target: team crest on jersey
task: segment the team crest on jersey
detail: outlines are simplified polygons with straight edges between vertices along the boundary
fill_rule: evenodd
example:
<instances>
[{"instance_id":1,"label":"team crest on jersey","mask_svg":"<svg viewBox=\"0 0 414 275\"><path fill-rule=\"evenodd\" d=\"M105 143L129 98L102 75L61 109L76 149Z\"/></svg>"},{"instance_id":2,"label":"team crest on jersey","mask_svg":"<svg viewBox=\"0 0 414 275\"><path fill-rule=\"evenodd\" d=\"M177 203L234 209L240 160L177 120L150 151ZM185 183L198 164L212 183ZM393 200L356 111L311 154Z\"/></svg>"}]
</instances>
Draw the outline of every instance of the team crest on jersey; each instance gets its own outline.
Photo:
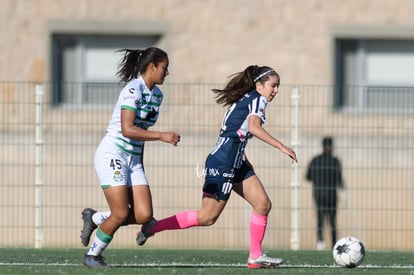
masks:
<instances>
[{"instance_id":1,"label":"team crest on jersey","mask_svg":"<svg viewBox=\"0 0 414 275\"><path fill-rule=\"evenodd\" d=\"M147 114L146 118L145 119L146 121L150 121L152 119L157 115L157 111L152 107L151 107Z\"/></svg>"},{"instance_id":2,"label":"team crest on jersey","mask_svg":"<svg viewBox=\"0 0 414 275\"><path fill-rule=\"evenodd\" d=\"M116 171L114 172L114 176L113 178L115 182L120 182L124 179L124 175L122 175L120 171Z\"/></svg>"}]
</instances>

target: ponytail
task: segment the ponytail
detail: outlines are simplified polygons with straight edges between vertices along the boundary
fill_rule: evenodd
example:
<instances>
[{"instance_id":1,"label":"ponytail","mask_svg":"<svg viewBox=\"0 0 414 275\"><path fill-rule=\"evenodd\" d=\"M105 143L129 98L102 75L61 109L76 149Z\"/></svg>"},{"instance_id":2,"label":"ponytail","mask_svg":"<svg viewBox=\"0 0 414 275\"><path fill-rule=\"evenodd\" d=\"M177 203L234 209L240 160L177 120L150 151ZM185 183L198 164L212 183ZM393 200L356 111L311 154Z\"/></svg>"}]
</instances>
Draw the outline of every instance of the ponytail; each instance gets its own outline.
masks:
<instances>
[{"instance_id":1,"label":"ponytail","mask_svg":"<svg viewBox=\"0 0 414 275\"><path fill-rule=\"evenodd\" d=\"M256 88L256 82L263 83L268 80L270 75L274 75L279 76L272 68L265 66L249 65L244 71L230 75L229 77L232 77L227 84L224 89L212 89L213 92L216 93L216 102L225 106L229 106L236 102L241 98L247 93Z\"/></svg>"},{"instance_id":2,"label":"ponytail","mask_svg":"<svg viewBox=\"0 0 414 275\"><path fill-rule=\"evenodd\" d=\"M166 52L158 48L154 47L150 47L144 50L138 49L133 50L131 49L124 49L116 51L118 52L123 52L124 55L120 62L118 71L116 75L120 77L121 81L127 82L135 78L138 78L139 75L144 73L151 62L156 66L163 61L168 60L168 56Z\"/></svg>"}]
</instances>

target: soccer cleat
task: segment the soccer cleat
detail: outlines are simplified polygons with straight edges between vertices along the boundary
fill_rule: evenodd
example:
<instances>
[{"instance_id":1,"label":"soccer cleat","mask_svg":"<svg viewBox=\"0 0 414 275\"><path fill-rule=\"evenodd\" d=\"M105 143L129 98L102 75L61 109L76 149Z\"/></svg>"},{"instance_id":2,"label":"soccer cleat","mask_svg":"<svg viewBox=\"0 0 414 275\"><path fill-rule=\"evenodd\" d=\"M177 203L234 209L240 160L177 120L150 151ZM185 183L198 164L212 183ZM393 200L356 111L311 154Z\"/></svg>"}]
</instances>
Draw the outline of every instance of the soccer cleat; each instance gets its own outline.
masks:
<instances>
[{"instance_id":1,"label":"soccer cleat","mask_svg":"<svg viewBox=\"0 0 414 275\"><path fill-rule=\"evenodd\" d=\"M92 232L97 228L97 225L93 222L92 217L97 211L93 209L89 208L85 208L82 212L83 227L81 231L80 240L81 238L81 243L86 247L89 243Z\"/></svg>"},{"instance_id":2,"label":"soccer cleat","mask_svg":"<svg viewBox=\"0 0 414 275\"><path fill-rule=\"evenodd\" d=\"M255 259L248 258L247 268L251 269L270 268L274 268L278 266L283 263L283 259L279 258L273 258L269 257L264 254L261 255L261 256Z\"/></svg>"},{"instance_id":3,"label":"soccer cleat","mask_svg":"<svg viewBox=\"0 0 414 275\"><path fill-rule=\"evenodd\" d=\"M100 255L96 256L92 255L85 255L83 262L84 266L88 267L89 268L111 268L105 262L103 257Z\"/></svg>"},{"instance_id":4,"label":"soccer cleat","mask_svg":"<svg viewBox=\"0 0 414 275\"><path fill-rule=\"evenodd\" d=\"M154 235L151 231L150 231L152 227L156 222L155 218L154 220L153 218L152 220L142 226L140 232L138 232L136 240L137 244L140 246L144 245L148 238Z\"/></svg>"}]
</instances>

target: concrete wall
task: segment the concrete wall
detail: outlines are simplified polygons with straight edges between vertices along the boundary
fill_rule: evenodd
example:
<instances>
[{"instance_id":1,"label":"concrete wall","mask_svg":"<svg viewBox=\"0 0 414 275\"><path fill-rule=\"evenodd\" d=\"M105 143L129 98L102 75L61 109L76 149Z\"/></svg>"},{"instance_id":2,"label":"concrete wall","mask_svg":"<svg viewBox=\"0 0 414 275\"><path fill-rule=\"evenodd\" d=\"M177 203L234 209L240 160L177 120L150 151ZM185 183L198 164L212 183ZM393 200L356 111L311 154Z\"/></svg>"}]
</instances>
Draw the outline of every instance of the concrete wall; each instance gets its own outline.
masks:
<instances>
[{"instance_id":1,"label":"concrete wall","mask_svg":"<svg viewBox=\"0 0 414 275\"><path fill-rule=\"evenodd\" d=\"M215 0L194 1L188 0L156 0L152 1L138 0L121 0L116 2L109 0L5 0L0 2L1 28L0 46L3 53L0 57L0 81L50 81L49 46L50 33L54 31L79 31L140 33L153 30L163 30L165 34L162 45L170 55L171 67L169 82L213 83L222 83L226 76L242 69L251 64L266 64L272 66L279 71L282 77L282 83L297 84L332 84L332 39L337 35L359 37L414 37L414 29L413 6L411 0L351 0L347 1L335 0L258 0L254 1L240 0L219 1Z\"/></svg>"}]
</instances>

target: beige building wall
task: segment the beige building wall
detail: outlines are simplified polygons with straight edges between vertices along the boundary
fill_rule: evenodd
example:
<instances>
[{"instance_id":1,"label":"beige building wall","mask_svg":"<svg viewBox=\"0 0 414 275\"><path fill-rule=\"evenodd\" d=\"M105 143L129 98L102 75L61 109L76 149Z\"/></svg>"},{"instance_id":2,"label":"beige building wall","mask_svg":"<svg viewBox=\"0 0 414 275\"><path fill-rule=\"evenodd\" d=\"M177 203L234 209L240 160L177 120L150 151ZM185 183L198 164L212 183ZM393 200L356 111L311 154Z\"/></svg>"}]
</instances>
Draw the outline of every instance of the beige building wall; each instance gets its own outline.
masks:
<instances>
[{"instance_id":1,"label":"beige building wall","mask_svg":"<svg viewBox=\"0 0 414 275\"><path fill-rule=\"evenodd\" d=\"M145 33L154 29L164 29L165 39L162 46L168 51L171 61L169 82L212 83L222 83L226 76L242 69L251 64L266 64L274 67L282 75L282 83L295 84L332 84L332 40L336 32L345 30L348 35L414 37L414 19L412 15L414 8L410 0L351 0L347 1L335 0L258 0L254 1L240 0L219 1L215 0L194 1L190 0L156 0L152 1L138 0L131 1L91 0L5 0L0 2L1 28L0 45L3 53L0 57L0 81L50 81L50 35L52 30L71 31L69 30L104 32L109 31Z\"/></svg>"},{"instance_id":2,"label":"beige building wall","mask_svg":"<svg viewBox=\"0 0 414 275\"><path fill-rule=\"evenodd\" d=\"M414 38L414 6L411 0L225 0L155 0L151 1L137 0L2 0L0 4L0 50L0 81L47 82L51 80L50 37L53 32L116 33L139 34L156 31L163 34L159 46L167 50L170 60L168 83L223 83L228 75L241 70L251 64L268 65L273 67L281 74L282 90L276 106L290 106L290 87L305 85L333 85L333 41L335 37ZM314 97L310 87L301 90L301 105L322 107L301 114L300 121L302 126L311 125L317 121L326 121L323 128L301 127L301 180L307 162L319 149L320 137L335 130L338 137L339 153L345 166L355 169L370 163L379 168L395 165L396 169L385 175L376 170L367 172L370 182L362 189L360 174L354 173L346 179L351 190L361 191L351 194L339 223L341 228L358 228L356 232L374 248L412 249L413 245L406 241L412 233L413 224L410 211L396 214L389 211L403 204L405 209L413 209L410 185L413 172L395 175L400 167L412 166L413 158L409 150L391 150L371 155L367 158L353 147L366 148L373 144L411 144L414 117L382 114L369 115L333 113L330 107L332 92L328 89ZM183 186L182 196L172 196L160 186L154 187L155 207L161 217L189 207L199 207L199 186L191 184L194 179L194 162L203 160L215 138L216 128L198 128L199 132L191 132L181 121L187 119L188 113L181 113L172 107L166 107L158 129L164 129L173 126L187 135L189 145L173 153L168 151L163 159L148 159L149 167L160 164L160 170L148 168L149 177L155 182L167 182L171 173L188 180L175 183ZM234 197L230 208L212 231L203 228L179 233L169 232L152 241L153 247L188 247L188 239L197 247L246 247L248 238L247 224L249 206ZM52 140L65 139L88 139L85 147L70 151L50 150L45 159L50 163L60 163L65 155L84 155L84 164L88 166L111 113L95 113L91 110L64 110L47 108L46 121L56 121L69 124L73 121L100 121L94 127L73 125L64 129L54 128L51 122L45 130ZM259 166L264 182L274 182L274 171L261 158L275 160L279 181L271 186L269 193L274 198L274 214L266 240L270 248L290 248L290 213L279 209L290 204L290 168L282 157L275 157L266 146L256 147L258 152L252 156ZM106 205L96 186L97 182L82 182L86 178L94 178L94 171L58 168L45 173L46 178L62 178L66 180L56 184L66 186L74 180L80 184L86 184L87 192L54 198L54 193L44 195L53 198L53 203L63 202L75 205L69 215L64 217L49 208L46 218L62 223L65 229L48 228L44 233L49 239L45 242L47 246L62 245L58 238L63 234L77 237L78 229L71 221L79 222L78 208L88 202L101 208ZM300 202L306 209L300 213L302 248L313 248L315 235L310 189L304 182ZM28 112L26 106L6 105L2 106L3 119L2 132L20 135L22 128L10 127L11 123L34 122L33 112ZM199 105L202 107L190 110L193 125L220 123L222 108ZM274 107L269 113L280 125L269 124L270 130L287 143L290 141L290 129L277 127L290 124L290 110L283 112ZM21 97L28 96L34 100L34 93L23 91L13 85L0 90L1 102L16 104ZM30 244L34 237L31 228L22 228L20 233L28 239L22 241L12 232L3 233L2 244L12 245L16 242L23 246ZM194 93L190 100L185 90L169 96L169 104L179 104L183 100L194 101L196 107L202 100L211 101L211 95ZM387 188L373 195L376 186L384 187L393 182L402 194L385 205L378 199L386 196ZM121 230L113 245L130 246L136 228ZM390 229L385 237L377 232L370 234L375 226L390 227L385 221L390 221L403 229L395 234ZM368 209L384 209L381 213L369 211L352 214L352 204L368 199ZM32 193L22 193L20 188L7 198L9 203L20 197L26 198L30 205L33 199ZM183 165L172 172L164 167L172 160L179 161ZM78 246L77 238L64 241L64 246ZM191 146L201 139L206 139L202 147ZM24 219L33 219L32 212L26 212ZM33 178L32 169L22 181ZM10 180L14 182L15 178L3 168ZM99 195L91 199L88 192L94 192ZM161 146L149 150L166 150ZM16 155L10 148L8 156ZM14 209L8 209L12 217ZM45 89L47 99L50 91ZM339 123L345 127L336 128ZM10 216L5 222L12 221Z\"/></svg>"}]
</instances>

